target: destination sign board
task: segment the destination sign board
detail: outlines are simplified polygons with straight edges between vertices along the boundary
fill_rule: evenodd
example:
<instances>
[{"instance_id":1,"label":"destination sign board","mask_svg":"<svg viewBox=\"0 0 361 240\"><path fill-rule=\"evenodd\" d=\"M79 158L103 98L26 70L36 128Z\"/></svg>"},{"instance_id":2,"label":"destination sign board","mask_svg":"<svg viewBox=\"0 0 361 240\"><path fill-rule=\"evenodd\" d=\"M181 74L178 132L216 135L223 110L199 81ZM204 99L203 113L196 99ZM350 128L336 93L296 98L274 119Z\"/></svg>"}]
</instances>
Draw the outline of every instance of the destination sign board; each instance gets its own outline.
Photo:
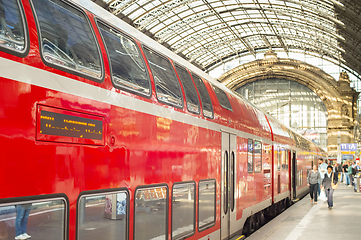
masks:
<instances>
[{"instance_id":1,"label":"destination sign board","mask_svg":"<svg viewBox=\"0 0 361 240\"><path fill-rule=\"evenodd\" d=\"M49 107L41 106L38 112L38 117L37 130L38 128L37 140L42 140L63 142L93 144L98 145L104 143L103 138L103 131L104 129L103 118L86 114L53 108Z\"/></svg>"}]
</instances>

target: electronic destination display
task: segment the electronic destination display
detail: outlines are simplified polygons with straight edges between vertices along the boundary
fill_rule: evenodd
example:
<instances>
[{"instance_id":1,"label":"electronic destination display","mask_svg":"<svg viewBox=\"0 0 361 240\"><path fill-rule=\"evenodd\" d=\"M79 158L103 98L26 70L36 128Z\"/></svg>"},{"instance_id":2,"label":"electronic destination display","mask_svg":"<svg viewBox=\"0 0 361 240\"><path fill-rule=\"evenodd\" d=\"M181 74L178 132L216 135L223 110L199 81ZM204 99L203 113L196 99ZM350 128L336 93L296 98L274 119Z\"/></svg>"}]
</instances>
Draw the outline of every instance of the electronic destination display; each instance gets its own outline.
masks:
<instances>
[{"instance_id":1,"label":"electronic destination display","mask_svg":"<svg viewBox=\"0 0 361 240\"><path fill-rule=\"evenodd\" d=\"M90 139L101 140L102 138L102 121L80 117L44 111L42 109L40 119L41 119L40 132L42 134L70 137Z\"/></svg>"},{"instance_id":2,"label":"electronic destination display","mask_svg":"<svg viewBox=\"0 0 361 240\"><path fill-rule=\"evenodd\" d=\"M91 144L99 145L104 143L103 139L103 128L104 130L103 118L86 114L65 110L42 106L38 110L38 128L37 140L53 141L58 142L80 143Z\"/></svg>"}]
</instances>

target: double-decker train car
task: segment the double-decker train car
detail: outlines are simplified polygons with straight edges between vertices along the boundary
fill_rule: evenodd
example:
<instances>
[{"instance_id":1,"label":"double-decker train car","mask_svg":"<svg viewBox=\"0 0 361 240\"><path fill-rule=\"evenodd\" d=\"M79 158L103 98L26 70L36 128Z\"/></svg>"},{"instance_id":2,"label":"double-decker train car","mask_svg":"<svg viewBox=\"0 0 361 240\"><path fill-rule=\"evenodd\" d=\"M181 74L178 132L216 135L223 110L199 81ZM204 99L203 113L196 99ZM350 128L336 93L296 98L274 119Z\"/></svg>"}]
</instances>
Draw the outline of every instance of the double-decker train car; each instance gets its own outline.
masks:
<instances>
[{"instance_id":1,"label":"double-decker train car","mask_svg":"<svg viewBox=\"0 0 361 240\"><path fill-rule=\"evenodd\" d=\"M0 0L0 144L1 148L0 187L0 239L52 239L59 240L138 239L227 239L237 234L249 234L260 227L263 217L277 214L292 201L307 193L306 178L312 164L326 153L258 109L177 55L88 0Z\"/></svg>"}]
</instances>

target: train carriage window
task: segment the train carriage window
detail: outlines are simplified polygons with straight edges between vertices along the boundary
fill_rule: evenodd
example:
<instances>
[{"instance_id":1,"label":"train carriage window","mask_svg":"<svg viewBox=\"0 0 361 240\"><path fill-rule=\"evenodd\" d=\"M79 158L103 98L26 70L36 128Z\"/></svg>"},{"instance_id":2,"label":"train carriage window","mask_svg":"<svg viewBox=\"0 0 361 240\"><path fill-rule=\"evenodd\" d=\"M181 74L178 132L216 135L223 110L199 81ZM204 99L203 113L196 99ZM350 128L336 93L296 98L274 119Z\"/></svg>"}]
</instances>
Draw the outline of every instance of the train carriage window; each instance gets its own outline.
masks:
<instances>
[{"instance_id":1,"label":"train carriage window","mask_svg":"<svg viewBox=\"0 0 361 240\"><path fill-rule=\"evenodd\" d=\"M213 108L211 100L208 92L201 78L194 74L192 74L193 79L198 90L201 100L201 102L203 110L203 114L204 116L209 118L213 118Z\"/></svg>"},{"instance_id":2,"label":"train carriage window","mask_svg":"<svg viewBox=\"0 0 361 240\"><path fill-rule=\"evenodd\" d=\"M262 170L262 143L258 141L254 141L254 156L255 168L255 172L261 172Z\"/></svg>"},{"instance_id":3,"label":"train carriage window","mask_svg":"<svg viewBox=\"0 0 361 240\"><path fill-rule=\"evenodd\" d=\"M26 47L24 21L22 14L20 2L16 0L0 0L0 47L13 51L15 51L20 53L24 52Z\"/></svg>"},{"instance_id":4,"label":"train carriage window","mask_svg":"<svg viewBox=\"0 0 361 240\"><path fill-rule=\"evenodd\" d=\"M30 236L27 238L36 239L45 239L64 240L66 237L67 228L66 230L67 222L66 218L67 214L67 205L65 199L61 198L55 199L46 199L38 200L40 199L18 202L4 203L0 204L0 239L26 239L21 237Z\"/></svg>"},{"instance_id":5,"label":"train carriage window","mask_svg":"<svg viewBox=\"0 0 361 240\"><path fill-rule=\"evenodd\" d=\"M216 216L216 184L215 180L203 180L199 182L199 193L198 212L199 210L198 217L198 223L199 231L202 231L214 225L215 224Z\"/></svg>"},{"instance_id":6,"label":"train carriage window","mask_svg":"<svg viewBox=\"0 0 361 240\"><path fill-rule=\"evenodd\" d=\"M112 79L114 86L131 92L139 93L146 96L150 96L151 92L150 81L144 60L139 48L134 40L113 28L98 22L98 25L106 47L110 61L112 75Z\"/></svg>"},{"instance_id":7,"label":"train carriage window","mask_svg":"<svg viewBox=\"0 0 361 240\"><path fill-rule=\"evenodd\" d=\"M32 0L38 23L38 27L40 31L40 39L42 56L46 63L60 67L71 72L80 73L99 80L102 75L102 69L99 49L89 22L85 14L79 10L66 3L61 0Z\"/></svg>"},{"instance_id":8,"label":"train carriage window","mask_svg":"<svg viewBox=\"0 0 361 240\"><path fill-rule=\"evenodd\" d=\"M141 240L156 239L160 240L163 239L167 239L167 220L168 212L167 214L168 206L168 188L165 186L155 186L151 187L138 188L135 193L135 211L134 220L134 239Z\"/></svg>"},{"instance_id":9,"label":"train carriage window","mask_svg":"<svg viewBox=\"0 0 361 240\"><path fill-rule=\"evenodd\" d=\"M111 191L113 192L101 193L95 193L82 195L78 202L78 220L77 224L78 236L77 240L96 240L100 239L115 240L123 240L127 239L128 219L128 194L124 191Z\"/></svg>"},{"instance_id":10,"label":"train carriage window","mask_svg":"<svg viewBox=\"0 0 361 240\"><path fill-rule=\"evenodd\" d=\"M191 235L195 232L195 183L177 183L173 185L172 200L172 239L183 239Z\"/></svg>"},{"instance_id":11,"label":"train carriage window","mask_svg":"<svg viewBox=\"0 0 361 240\"><path fill-rule=\"evenodd\" d=\"M228 98L225 92L221 89L214 85L212 85L213 88L220 104L222 107L231 111L232 111L232 107Z\"/></svg>"},{"instance_id":12,"label":"train carriage window","mask_svg":"<svg viewBox=\"0 0 361 240\"><path fill-rule=\"evenodd\" d=\"M281 162L282 170L286 170L286 166L287 156L288 151L286 149L282 149Z\"/></svg>"},{"instance_id":13,"label":"train carriage window","mask_svg":"<svg viewBox=\"0 0 361 240\"><path fill-rule=\"evenodd\" d=\"M179 108L183 108L183 101L182 94L178 79L175 74L174 69L172 65L168 59L152 50L147 47L143 47L144 51L153 75L154 82L156 90L157 97L159 101Z\"/></svg>"},{"instance_id":14,"label":"train carriage window","mask_svg":"<svg viewBox=\"0 0 361 240\"><path fill-rule=\"evenodd\" d=\"M199 114L200 110L198 95L193 82L187 70L177 65L175 65L176 70L181 81L183 86L184 92L185 90L186 102L188 111L194 113Z\"/></svg>"},{"instance_id":15,"label":"train carriage window","mask_svg":"<svg viewBox=\"0 0 361 240\"><path fill-rule=\"evenodd\" d=\"M254 169L253 162L253 155L254 157L253 152L254 154L253 149L253 141L252 139L248 139L248 149L247 166L248 172L251 173L253 172L253 167Z\"/></svg>"}]
</instances>

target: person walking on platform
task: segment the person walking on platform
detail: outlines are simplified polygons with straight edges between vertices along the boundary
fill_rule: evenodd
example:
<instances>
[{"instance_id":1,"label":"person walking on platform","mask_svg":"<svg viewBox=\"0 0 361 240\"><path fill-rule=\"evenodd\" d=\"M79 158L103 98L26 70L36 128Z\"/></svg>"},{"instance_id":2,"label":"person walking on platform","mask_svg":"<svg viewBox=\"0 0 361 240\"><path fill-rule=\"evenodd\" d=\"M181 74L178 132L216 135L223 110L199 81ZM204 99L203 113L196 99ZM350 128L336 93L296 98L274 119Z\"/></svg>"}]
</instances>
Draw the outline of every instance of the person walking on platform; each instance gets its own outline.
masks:
<instances>
[{"instance_id":1,"label":"person walking on platform","mask_svg":"<svg viewBox=\"0 0 361 240\"><path fill-rule=\"evenodd\" d=\"M327 168L327 173L324 174L324 177L322 183L322 189L324 189L327 197L328 207L331 210L333 206L333 194L334 190L332 186L333 184L336 185L338 180L337 176L332 172L333 168L330 164Z\"/></svg>"},{"instance_id":2,"label":"person walking on platform","mask_svg":"<svg viewBox=\"0 0 361 240\"><path fill-rule=\"evenodd\" d=\"M353 173L352 169L353 169L352 163L353 162L349 161L348 170L348 174L350 183L351 184L347 186L352 187L354 185L353 180Z\"/></svg>"},{"instance_id":3,"label":"person walking on platform","mask_svg":"<svg viewBox=\"0 0 361 240\"><path fill-rule=\"evenodd\" d=\"M347 161L345 161L343 167L345 177L346 185L346 186L350 184L348 173L348 166Z\"/></svg>"},{"instance_id":4,"label":"person walking on platform","mask_svg":"<svg viewBox=\"0 0 361 240\"><path fill-rule=\"evenodd\" d=\"M321 177L321 181L319 182L318 189L318 195L320 195L321 191L321 187L322 181L324 177L326 172L327 172L327 165L321 157L319 160L318 172L319 171ZM326 195L327 197L327 192Z\"/></svg>"},{"instance_id":5,"label":"person walking on platform","mask_svg":"<svg viewBox=\"0 0 361 240\"><path fill-rule=\"evenodd\" d=\"M307 178L307 185L310 187L310 191L311 203L314 202L314 204L317 204L317 194L319 182L321 181L321 177L319 171L318 173L317 167L315 164L313 167L313 170L310 171Z\"/></svg>"}]
</instances>

